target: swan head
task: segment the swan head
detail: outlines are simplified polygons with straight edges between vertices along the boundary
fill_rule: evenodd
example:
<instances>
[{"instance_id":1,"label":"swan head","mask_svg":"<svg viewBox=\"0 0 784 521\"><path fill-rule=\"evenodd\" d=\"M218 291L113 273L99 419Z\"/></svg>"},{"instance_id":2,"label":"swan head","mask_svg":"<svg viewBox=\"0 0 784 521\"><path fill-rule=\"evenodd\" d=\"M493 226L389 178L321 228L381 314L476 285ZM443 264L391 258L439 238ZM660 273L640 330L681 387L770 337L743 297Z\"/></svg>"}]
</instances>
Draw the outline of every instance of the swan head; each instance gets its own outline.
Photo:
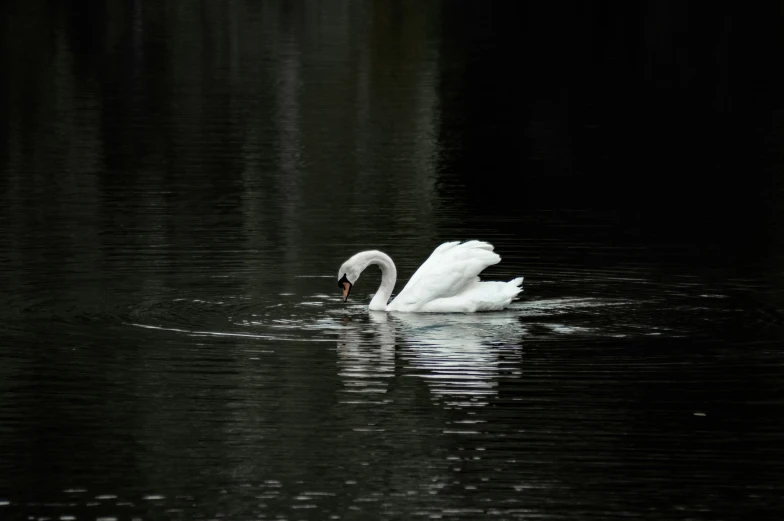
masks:
<instances>
[{"instance_id":1,"label":"swan head","mask_svg":"<svg viewBox=\"0 0 784 521\"><path fill-rule=\"evenodd\" d=\"M342 264L338 273L338 287L342 290L344 302L346 302L353 286L359 278L361 273L370 265L374 264L380 266L382 270L382 285L386 282L389 286L389 292L393 288L396 275L395 267L390 258L385 254L377 250L370 250L357 253Z\"/></svg>"},{"instance_id":2,"label":"swan head","mask_svg":"<svg viewBox=\"0 0 784 521\"><path fill-rule=\"evenodd\" d=\"M359 277L361 270L351 262L353 258L345 262L341 267L338 274L338 287L342 290L343 300L346 302L353 286L353 285Z\"/></svg>"}]
</instances>

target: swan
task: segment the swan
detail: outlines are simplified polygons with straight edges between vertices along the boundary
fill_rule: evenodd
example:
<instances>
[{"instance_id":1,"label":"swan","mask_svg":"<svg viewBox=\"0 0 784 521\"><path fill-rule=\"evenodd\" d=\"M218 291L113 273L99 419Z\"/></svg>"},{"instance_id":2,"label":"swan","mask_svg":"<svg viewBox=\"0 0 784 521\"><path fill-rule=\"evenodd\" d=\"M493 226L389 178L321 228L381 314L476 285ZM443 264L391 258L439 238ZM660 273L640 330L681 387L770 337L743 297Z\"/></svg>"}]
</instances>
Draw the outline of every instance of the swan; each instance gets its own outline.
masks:
<instances>
[{"instance_id":1,"label":"swan","mask_svg":"<svg viewBox=\"0 0 784 521\"><path fill-rule=\"evenodd\" d=\"M480 283L478 275L487 267L498 263L501 259L499 255L493 252L493 246L486 242L473 240L465 242L446 242L437 247L430 256L414 274L402 290L392 302L388 302L395 285L397 273L394 263L388 255L378 250L364 251L356 254L343 263L338 274L338 287L342 290L343 300L347 301L352 288L362 272L371 264L379 265L382 273L382 279L378 290L368 306L371 311L422 312L471 312L501 310L508 306L522 290L523 276L507 282L489 281Z\"/></svg>"}]
</instances>

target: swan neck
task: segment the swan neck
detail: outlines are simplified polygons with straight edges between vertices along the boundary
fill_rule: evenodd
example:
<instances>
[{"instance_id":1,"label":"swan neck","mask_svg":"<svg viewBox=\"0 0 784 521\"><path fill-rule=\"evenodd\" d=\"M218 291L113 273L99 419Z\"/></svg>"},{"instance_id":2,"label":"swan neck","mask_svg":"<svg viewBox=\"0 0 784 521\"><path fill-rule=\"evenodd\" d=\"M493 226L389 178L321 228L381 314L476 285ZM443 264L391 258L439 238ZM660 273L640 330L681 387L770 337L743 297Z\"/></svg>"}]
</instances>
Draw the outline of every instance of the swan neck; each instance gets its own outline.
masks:
<instances>
[{"instance_id":1,"label":"swan neck","mask_svg":"<svg viewBox=\"0 0 784 521\"><path fill-rule=\"evenodd\" d=\"M391 258L387 255L379 251L374 251L367 264L375 264L380 267L382 274L381 283L375 295L369 304L369 309L375 311L381 311L386 310L387 304L394 288L396 281L396 268Z\"/></svg>"}]
</instances>

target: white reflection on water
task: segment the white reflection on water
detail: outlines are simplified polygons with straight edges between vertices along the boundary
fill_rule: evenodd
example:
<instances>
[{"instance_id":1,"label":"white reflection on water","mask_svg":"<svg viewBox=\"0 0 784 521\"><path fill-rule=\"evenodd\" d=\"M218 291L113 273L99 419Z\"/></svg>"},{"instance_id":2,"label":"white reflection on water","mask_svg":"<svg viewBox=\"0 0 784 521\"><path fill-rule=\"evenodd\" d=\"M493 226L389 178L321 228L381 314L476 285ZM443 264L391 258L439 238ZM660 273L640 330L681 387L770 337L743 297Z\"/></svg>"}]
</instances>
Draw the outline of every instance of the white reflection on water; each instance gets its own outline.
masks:
<instances>
[{"instance_id":1,"label":"white reflection on water","mask_svg":"<svg viewBox=\"0 0 784 521\"><path fill-rule=\"evenodd\" d=\"M348 392L367 393L385 393L388 387L387 379L394 376L395 364L395 347L396 341L394 325L387 321L386 312L370 312L370 323L350 322L340 329L337 344L339 372ZM377 401L377 398L368 398L372 401ZM363 402L369 401L363 398Z\"/></svg>"},{"instance_id":2,"label":"white reflection on water","mask_svg":"<svg viewBox=\"0 0 784 521\"><path fill-rule=\"evenodd\" d=\"M522 357L521 339L524 332L516 313L472 314L418 314L370 312L368 322L348 322L340 331L337 346L341 376L348 392L375 393L370 401L383 402L377 394L387 392L390 384L388 380L396 374L396 363L402 366L397 368L400 375L424 378L435 398L442 399L450 405L471 406L486 405L491 397L497 394L500 378L519 377Z\"/></svg>"}]
</instances>

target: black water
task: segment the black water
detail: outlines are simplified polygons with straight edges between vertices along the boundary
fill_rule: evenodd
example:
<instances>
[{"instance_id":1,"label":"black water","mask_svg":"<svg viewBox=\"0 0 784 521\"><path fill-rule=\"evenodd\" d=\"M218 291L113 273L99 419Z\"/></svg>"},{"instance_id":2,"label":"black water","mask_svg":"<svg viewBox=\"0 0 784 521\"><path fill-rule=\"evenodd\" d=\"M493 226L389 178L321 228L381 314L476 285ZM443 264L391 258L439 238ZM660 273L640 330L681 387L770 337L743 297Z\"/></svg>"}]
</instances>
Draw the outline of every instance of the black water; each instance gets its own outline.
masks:
<instances>
[{"instance_id":1,"label":"black water","mask_svg":"<svg viewBox=\"0 0 784 521\"><path fill-rule=\"evenodd\" d=\"M0 283L0 517L4 519L779 519L784 510L784 184L784 91L780 11L742 11L688 2L660 2L615 8L593 3L349 2L12 2L0 8ZM504 261L486 271L488 279L526 277L524 297L505 312L471 315L388 315L366 311L379 275L365 273L346 305L337 297L337 268L352 253L374 247L390 253L405 280L441 241L472 238L491 241Z\"/></svg>"}]
</instances>

